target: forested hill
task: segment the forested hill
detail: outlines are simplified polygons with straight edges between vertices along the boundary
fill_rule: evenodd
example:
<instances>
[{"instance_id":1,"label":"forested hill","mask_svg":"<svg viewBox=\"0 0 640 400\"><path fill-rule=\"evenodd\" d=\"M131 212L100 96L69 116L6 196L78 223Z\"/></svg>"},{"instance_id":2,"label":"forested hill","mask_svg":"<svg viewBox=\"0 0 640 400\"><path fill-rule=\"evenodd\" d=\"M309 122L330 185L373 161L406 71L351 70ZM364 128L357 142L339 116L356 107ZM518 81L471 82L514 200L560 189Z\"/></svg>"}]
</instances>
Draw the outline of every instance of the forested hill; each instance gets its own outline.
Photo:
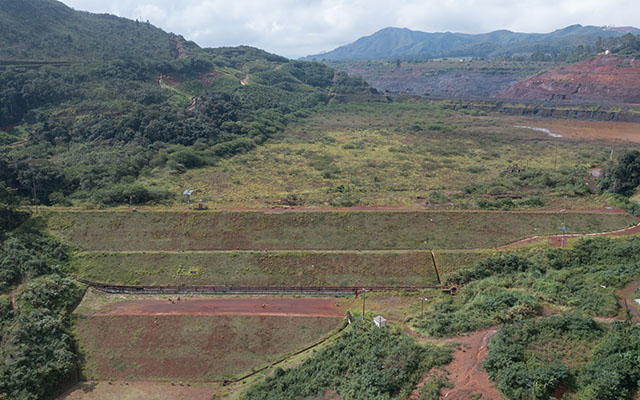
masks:
<instances>
[{"instance_id":1,"label":"forested hill","mask_svg":"<svg viewBox=\"0 0 640 400\"><path fill-rule=\"evenodd\" d=\"M592 26L574 25L545 34L512 32L507 30L500 30L482 34L446 33L430 33L398 28L387 28L325 53L307 56L305 60L352 60L427 59L443 57L482 57L511 56L521 53L531 53L538 52L556 54L572 51L579 46L594 46L598 37L604 38L620 37L628 33L639 34L640 30L632 27L622 28L607 28Z\"/></svg>"},{"instance_id":2,"label":"forested hill","mask_svg":"<svg viewBox=\"0 0 640 400\"><path fill-rule=\"evenodd\" d=\"M2 53L0 57L4 60L35 60L88 61L118 58L126 58L168 60L175 58L177 54L171 35L149 24L105 14L99 15L76 11L55 0L0 0L0 46Z\"/></svg>"},{"instance_id":3,"label":"forested hill","mask_svg":"<svg viewBox=\"0 0 640 400\"><path fill-rule=\"evenodd\" d=\"M194 43L147 24L107 15L98 15L74 10L55 0L0 0L0 195L14 202L35 202L42 204L90 203L95 204L141 203L170 200L173 195L160 187L145 186L141 182L153 174L182 173L189 169L214 164L219 159L252 149L283 129L287 123L305 114L306 109L346 96L372 96L372 89L365 83L317 63L294 61L250 47L202 49Z\"/></svg>"}]
</instances>

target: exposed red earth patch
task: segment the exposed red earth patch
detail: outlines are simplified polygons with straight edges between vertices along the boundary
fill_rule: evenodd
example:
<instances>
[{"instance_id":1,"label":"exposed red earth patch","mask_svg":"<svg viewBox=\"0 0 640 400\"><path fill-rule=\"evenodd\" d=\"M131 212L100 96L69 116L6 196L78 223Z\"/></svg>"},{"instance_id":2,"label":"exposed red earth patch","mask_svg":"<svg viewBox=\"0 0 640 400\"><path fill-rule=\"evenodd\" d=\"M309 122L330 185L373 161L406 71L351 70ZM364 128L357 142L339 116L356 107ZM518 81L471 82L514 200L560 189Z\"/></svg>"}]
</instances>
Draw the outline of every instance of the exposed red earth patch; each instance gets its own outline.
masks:
<instances>
[{"instance_id":1,"label":"exposed red earth patch","mask_svg":"<svg viewBox=\"0 0 640 400\"><path fill-rule=\"evenodd\" d=\"M489 329L472 333L466 336L443 340L449 342L461 343L461 345L453 355L453 361L445 367L449 374L449 380L453 385L453 389L443 389L442 393L442 398L449 400L466 400L475 394L482 394L481 399L503 399L494 387L485 371L482 368L481 363L487 355L487 346L492 336L496 333L497 329Z\"/></svg>"},{"instance_id":2,"label":"exposed red earth patch","mask_svg":"<svg viewBox=\"0 0 640 400\"><path fill-rule=\"evenodd\" d=\"M212 316L275 316L298 317L324 317L339 318L344 316L344 311L339 309L334 300L322 298L252 298L240 297L224 298L177 300L179 296L164 300L134 300L121 302L110 305L92 316L118 316L189 315Z\"/></svg>"},{"instance_id":3,"label":"exposed red earth patch","mask_svg":"<svg viewBox=\"0 0 640 400\"><path fill-rule=\"evenodd\" d=\"M612 56L602 56L589 59L571 66L561 66L529 78L514 85L498 97L502 98L545 101L566 101L582 103L599 102L618 104L640 104L640 59Z\"/></svg>"},{"instance_id":4,"label":"exposed red earth patch","mask_svg":"<svg viewBox=\"0 0 640 400\"><path fill-rule=\"evenodd\" d=\"M322 339L340 324L342 318L273 316L217 316L180 314L176 315L78 315L74 329L79 345L78 350L85 358L82 374L89 380L123 380L132 381L147 380L216 382L244 376L253 370L267 366Z\"/></svg>"},{"instance_id":5,"label":"exposed red earth patch","mask_svg":"<svg viewBox=\"0 0 640 400\"><path fill-rule=\"evenodd\" d=\"M177 57L178 59L182 59L185 57L185 53L181 43L178 37L174 35L172 38L177 53Z\"/></svg>"},{"instance_id":6,"label":"exposed red earth patch","mask_svg":"<svg viewBox=\"0 0 640 400\"><path fill-rule=\"evenodd\" d=\"M494 387L481 365L487 353L487 346L492 336L497 332L497 328L491 328L470 333L466 335L447 339L434 339L422 336L416 332L406 329L407 333L417 339L438 342L456 343L461 344L453 355L453 360L446 367L449 381L454 387L442 389L440 398L450 400L466 400L473 398L498 400L503 398ZM417 398L417 390L412 393L412 398ZM430 376L426 376L418 386L419 387ZM482 397L472 397L479 395Z\"/></svg>"},{"instance_id":7,"label":"exposed red earth patch","mask_svg":"<svg viewBox=\"0 0 640 400\"><path fill-rule=\"evenodd\" d=\"M58 400L101 400L108 399L171 400L181 399L198 400L210 400L212 397L213 385L200 383L175 382L173 385L169 382L141 381L132 382L126 381L116 381L110 382L102 381L91 381L87 382L81 382L60 396Z\"/></svg>"}]
</instances>

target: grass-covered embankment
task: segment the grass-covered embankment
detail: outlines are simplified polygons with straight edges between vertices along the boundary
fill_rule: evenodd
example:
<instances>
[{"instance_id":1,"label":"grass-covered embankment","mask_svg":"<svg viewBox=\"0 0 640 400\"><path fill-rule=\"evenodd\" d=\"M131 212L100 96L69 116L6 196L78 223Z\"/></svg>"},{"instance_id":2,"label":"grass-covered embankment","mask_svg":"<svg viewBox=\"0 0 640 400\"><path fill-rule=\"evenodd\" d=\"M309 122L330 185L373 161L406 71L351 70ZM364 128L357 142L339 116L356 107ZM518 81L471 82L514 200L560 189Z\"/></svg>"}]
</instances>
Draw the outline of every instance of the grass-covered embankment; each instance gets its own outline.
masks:
<instances>
[{"instance_id":1,"label":"grass-covered embankment","mask_svg":"<svg viewBox=\"0 0 640 400\"><path fill-rule=\"evenodd\" d=\"M412 250L492 248L534 235L557 234L564 218L572 233L584 233L608 231L629 227L637 221L627 214L580 212L563 213L557 212L426 211L368 211L288 212L231 211L209 212L173 212L51 211L47 217L49 229L79 250L92 251L142 251L259 250Z\"/></svg>"}]
</instances>

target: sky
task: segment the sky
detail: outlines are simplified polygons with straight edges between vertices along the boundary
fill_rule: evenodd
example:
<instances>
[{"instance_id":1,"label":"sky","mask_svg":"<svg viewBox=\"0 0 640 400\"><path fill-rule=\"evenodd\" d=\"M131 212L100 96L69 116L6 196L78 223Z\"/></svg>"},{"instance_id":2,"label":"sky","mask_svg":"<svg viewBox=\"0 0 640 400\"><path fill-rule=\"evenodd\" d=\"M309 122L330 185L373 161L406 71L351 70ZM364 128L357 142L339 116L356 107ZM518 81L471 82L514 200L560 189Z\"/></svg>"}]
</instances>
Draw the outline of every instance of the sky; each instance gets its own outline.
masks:
<instances>
[{"instance_id":1,"label":"sky","mask_svg":"<svg viewBox=\"0 0 640 400\"><path fill-rule=\"evenodd\" d=\"M545 33L574 24L623 26L638 25L637 17L640 13L640 1L636 0L330 0L61 0L67 5L78 10L112 14L133 19L148 20L153 24L167 31L179 34L203 47L249 45L291 58L295 58L328 51L389 26L432 32L448 32L481 33L499 29L507 29L515 31Z\"/></svg>"}]
</instances>

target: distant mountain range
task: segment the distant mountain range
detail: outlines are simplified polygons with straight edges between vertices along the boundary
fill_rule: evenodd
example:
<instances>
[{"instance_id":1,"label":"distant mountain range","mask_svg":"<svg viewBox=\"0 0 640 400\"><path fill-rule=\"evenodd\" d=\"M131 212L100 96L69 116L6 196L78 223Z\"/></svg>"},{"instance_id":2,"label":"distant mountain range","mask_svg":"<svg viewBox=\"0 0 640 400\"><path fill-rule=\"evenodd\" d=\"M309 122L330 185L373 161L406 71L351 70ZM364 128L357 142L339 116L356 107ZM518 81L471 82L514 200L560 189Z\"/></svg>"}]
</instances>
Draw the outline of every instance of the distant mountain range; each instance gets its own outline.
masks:
<instances>
[{"instance_id":1,"label":"distant mountain range","mask_svg":"<svg viewBox=\"0 0 640 400\"><path fill-rule=\"evenodd\" d=\"M534 33L521 33L504 30L481 34L446 33L430 33L401 28L385 28L369 36L363 37L354 42L325 53L307 56L303 60L333 60L337 61L354 60L427 59L445 57L493 57L523 53L544 52L555 53L570 51L580 45L593 45L597 38L620 37L627 33L640 34L640 29L632 27L604 27L573 25L568 27L544 34Z\"/></svg>"}]
</instances>

